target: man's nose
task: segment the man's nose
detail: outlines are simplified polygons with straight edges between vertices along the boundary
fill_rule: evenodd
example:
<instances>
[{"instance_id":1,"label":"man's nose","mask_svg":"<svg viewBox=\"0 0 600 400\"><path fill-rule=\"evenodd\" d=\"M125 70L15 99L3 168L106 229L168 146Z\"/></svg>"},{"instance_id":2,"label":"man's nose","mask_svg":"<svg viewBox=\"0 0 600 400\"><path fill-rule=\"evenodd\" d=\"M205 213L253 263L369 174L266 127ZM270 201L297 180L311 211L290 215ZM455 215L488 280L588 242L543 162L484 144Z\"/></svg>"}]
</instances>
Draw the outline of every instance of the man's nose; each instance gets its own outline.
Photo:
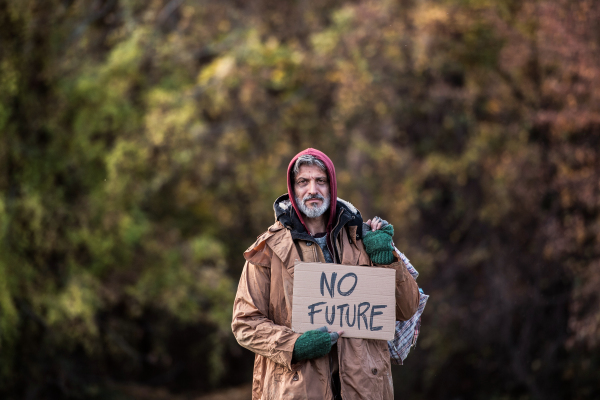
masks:
<instances>
[{"instance_id":1,"label":"man's nose","mask_svg":"<svg viewBox=\"0 0 600 400\"><path fill-rule=\"evenodd\" d=\"M316 194L317 192L317 185L315 180L311 180L310 182L309 180L309 184L308 193L311 194Z\"/></svg>"}]
</instances>

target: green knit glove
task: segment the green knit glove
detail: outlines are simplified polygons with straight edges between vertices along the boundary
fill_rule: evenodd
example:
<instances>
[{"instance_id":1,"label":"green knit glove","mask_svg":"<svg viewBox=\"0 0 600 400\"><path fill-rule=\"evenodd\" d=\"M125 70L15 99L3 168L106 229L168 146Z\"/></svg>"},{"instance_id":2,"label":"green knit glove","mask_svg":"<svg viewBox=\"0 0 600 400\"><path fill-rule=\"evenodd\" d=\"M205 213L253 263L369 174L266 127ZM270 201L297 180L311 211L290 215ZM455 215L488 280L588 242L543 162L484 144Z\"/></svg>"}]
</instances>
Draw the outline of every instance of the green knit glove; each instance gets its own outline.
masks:
<instances>
[{"instance_id":1,"label":"green knit glove","mask_svg":"<svg viewBox=\"0 0 600 400\"><path fill-rule=\"evenodd\" d=\"M332 336L326 331L318 330L314 330L308 331L301 335L297 340L294 347L292 361L296 362L309 359L318 358L328 354L332 346Z\"/></svg>"},{"instance_id":2,"label":"green knit glove","mask_svg":"<svg viewBox=\"0 0 600 400\"><path fill-rule=\"evenodd\" d=\"M391 225L387 225L378 230L367 232L362 239L367 253L372 261L377 264L389 264L393 262L394 258L393 254L394 252L394 247L392 243L392 237L394 233L393 226Z\"/></svg>"}]
</instances>

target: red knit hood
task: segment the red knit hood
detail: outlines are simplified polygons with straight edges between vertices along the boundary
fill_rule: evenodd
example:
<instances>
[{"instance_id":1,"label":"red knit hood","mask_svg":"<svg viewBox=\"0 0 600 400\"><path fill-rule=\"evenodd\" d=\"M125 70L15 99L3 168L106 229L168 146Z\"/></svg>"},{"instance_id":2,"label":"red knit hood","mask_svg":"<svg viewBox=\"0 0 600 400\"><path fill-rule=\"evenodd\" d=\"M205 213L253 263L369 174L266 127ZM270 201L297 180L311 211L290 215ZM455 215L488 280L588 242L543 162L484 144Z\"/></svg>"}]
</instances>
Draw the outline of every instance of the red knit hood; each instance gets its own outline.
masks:
<instances>
[{"instance_id":1,"label":"red knit hood","mask_svg":"<svg viewBox=\"0 0 600 400\"><path fill-rule=\"evenodd\" d=\"M288 192L289 198L297 215L307 232L309 232L303 219L303 216L296 203L293 189L294 183L291 177L292 171L295 163L298 158L303 155L312 155L324 163L326 167L329 181L330 206L329 211L329 219L327 225L327 233L331 232L336 214L337 196L337 184L334 164L327 155L320 151L312 148L309 148L295 155L288 166L287 181Z\"/></svg>"}]
</instances>

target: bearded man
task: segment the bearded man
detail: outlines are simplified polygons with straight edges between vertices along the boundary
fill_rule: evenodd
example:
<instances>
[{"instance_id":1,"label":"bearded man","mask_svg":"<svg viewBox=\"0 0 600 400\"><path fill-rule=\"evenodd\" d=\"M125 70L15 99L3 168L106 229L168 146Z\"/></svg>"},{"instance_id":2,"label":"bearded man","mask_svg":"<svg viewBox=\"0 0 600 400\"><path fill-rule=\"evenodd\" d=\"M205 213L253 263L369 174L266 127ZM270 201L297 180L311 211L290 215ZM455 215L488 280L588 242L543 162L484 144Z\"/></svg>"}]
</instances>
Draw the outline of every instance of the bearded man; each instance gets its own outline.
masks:
<instances>
[{"instance_id":1,"label":"bearded man","mask_svg":"<svg viewBox=\"0 0 600 400\"><path fill-rule=\"evenodd\" d=\"M391 400L394 396L389 352L387 341L343 337L343 331L329 332L326 327L300 334L291 330L294 268L295 262L324 262L371 267L392 268L396 270L396 319L404 322L417 311L419 300L418 286L392 248L393 227L377 217L364 223L360 213L353 205L337 197L337 186L334 164L324 153L314 149L307 149L296 155L290 162L287 173L288 193L281 196L274 203L275 221L244 254L246 261L240 280L233 308L232 330L239 344L255 353L252 399L342 399L346 400L373 399Z\"/></svg>"}]
</instances>

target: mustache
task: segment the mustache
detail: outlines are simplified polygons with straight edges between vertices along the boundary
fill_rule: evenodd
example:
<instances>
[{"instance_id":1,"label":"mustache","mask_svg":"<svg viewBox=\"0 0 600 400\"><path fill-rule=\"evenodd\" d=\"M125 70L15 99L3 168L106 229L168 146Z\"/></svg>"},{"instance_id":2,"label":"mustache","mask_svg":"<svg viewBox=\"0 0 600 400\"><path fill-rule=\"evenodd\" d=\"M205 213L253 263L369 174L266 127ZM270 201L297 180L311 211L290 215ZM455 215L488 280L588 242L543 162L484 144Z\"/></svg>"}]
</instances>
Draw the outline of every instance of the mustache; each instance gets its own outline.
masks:
<instances>
[{"instance_id":1,"label":"mustache","mask_svg":"<svg viewBox=\"0 0 600 400\"><path fill-rule=\"evenodd\" d=\"M317 193L318 194L309 194L305 196L302 200L304 202L305 202L312 199L318 199L324 201L325 199L323 196Z\"/></svg>"}]
</instances>

